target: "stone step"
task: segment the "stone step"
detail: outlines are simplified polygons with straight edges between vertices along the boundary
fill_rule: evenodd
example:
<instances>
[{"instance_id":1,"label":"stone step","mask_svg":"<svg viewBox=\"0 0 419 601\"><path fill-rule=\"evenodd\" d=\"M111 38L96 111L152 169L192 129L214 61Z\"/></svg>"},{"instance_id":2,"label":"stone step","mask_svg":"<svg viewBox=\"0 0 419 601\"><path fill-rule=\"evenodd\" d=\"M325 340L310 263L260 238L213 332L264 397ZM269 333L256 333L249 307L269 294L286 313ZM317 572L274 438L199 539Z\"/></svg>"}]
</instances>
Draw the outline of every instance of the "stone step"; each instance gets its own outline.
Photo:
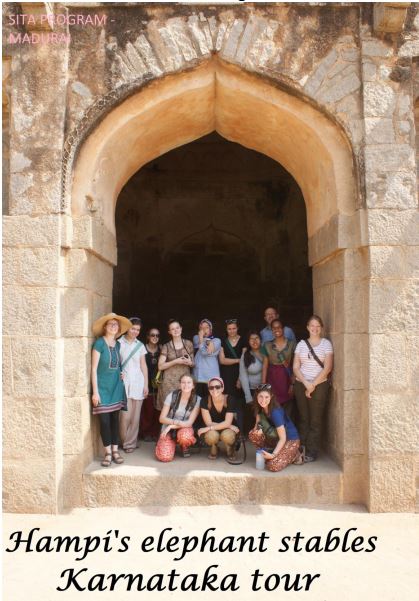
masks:
<instances>
[{"instance_id":1,"label":"stone step","mask_svg":"<svg viewBox=\"0 0 419 601\"><path fill-rule=\"evenodd\" d=\"M98 459L87 467L83 476L85 505L89 507L114 506L130 507L155 505L162 506L199 506L225 504L267 504L334 505L342 503L342 471L329 457L320 457L318 461L300 466L291 465L279 473L255 470L255 451L250 442L246 444L248 455L246 463L237 466L229 465L221 454L215 462L207 459L208 449L195 450L190 458L176 457L174 461L166 464L158 462L154 457L154 444L141 442L141 447L131 454L123 454L125 462L122 466L113 465L108 468L102 468Z\"/></svg>"}]
</instances>

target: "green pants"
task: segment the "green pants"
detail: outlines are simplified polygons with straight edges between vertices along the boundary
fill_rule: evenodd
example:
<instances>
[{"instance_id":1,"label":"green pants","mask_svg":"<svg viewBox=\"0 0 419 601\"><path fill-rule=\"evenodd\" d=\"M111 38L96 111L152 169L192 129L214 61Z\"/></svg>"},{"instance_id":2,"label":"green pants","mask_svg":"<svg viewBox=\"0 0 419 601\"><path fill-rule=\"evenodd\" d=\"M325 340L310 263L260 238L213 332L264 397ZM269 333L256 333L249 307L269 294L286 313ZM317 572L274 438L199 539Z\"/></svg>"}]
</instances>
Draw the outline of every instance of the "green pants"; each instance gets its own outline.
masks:
<instances>
[{"instance_id":1,"label":"green pants","mask_svg":"<svg viewBox=\"0 0 419 601\"><path fill-rule=\"evenodd\" d=\"M329 384L327 381L317 385L310 398L306 398L304 385L300 382L296 381L294 387L294 391L300 418L298 430L299 431L301 444L305 446L307 454L316 456L320 447L323 416L328 397Z\"/></svg>"}]
</instances>

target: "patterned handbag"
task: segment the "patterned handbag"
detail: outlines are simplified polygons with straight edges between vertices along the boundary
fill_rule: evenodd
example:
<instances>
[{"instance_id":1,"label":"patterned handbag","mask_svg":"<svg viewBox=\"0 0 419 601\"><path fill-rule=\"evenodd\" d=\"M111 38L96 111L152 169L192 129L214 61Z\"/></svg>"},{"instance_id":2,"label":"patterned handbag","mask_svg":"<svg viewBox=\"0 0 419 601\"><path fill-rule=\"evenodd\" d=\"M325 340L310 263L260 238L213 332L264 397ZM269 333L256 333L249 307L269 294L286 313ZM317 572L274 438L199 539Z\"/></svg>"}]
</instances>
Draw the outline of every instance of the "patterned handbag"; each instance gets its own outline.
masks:
<instances>
[{"instance_id":1,"label":"patterned handbag","mask_svg":"<svg viewBox=\"0 0 419 601\"><path fill-rule=\"evenodd\" d=\"M162 462L169 462L173 460L175 453L176 447L176 443L174 439L170 436L161 435L158 440L155 450L155 455L158 460Z\"/></svg>"}]
</instances>

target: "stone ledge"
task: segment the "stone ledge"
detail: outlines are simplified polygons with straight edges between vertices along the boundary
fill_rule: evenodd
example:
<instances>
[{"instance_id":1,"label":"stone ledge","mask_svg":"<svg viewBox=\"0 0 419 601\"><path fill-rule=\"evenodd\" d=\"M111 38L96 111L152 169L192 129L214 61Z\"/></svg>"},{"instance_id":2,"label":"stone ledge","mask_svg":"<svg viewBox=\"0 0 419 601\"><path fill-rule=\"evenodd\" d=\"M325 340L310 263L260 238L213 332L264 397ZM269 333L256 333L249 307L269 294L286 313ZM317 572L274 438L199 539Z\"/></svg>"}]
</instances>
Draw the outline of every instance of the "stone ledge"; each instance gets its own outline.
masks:
<instances>
[{"instance_id":1,"label":"stone ledge","mask_svg":"<svg viewBox=\"0 0 419 601\"><path fill-rule=\"evenodd\" d=\"M225 504L292 504L319 505L340 504L342 500L343 474L339 467L328 458L321 458L318 462L301 466L289 466L283 471L277 474L255 470L254 448L247 444L248 456L246 463L239 466L229 466L222 457L209 465L206 455L205 449L186 460L176 457L174 461L168 464L159 463L153 456L154 445L150 443L142 443L142 448L131 455L124 455L125 465L102 468L97 460L87 467L83 477L85 505L89 507L106 506L142 506L159 505L164 506L193 505L203 506Z\"/></svg>"}]
</instances>

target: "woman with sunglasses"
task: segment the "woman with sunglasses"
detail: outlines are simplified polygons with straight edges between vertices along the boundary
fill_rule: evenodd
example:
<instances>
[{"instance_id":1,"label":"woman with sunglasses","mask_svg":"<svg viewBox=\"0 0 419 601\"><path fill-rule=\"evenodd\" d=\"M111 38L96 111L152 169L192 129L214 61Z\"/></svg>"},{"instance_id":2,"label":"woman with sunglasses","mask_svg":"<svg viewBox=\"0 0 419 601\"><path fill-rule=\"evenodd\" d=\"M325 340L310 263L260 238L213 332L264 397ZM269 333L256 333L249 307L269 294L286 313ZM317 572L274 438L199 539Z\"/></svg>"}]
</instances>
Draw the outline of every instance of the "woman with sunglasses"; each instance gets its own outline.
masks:
<instances>
[{"instance_id":1,"label":"woman with sunglasses","mask_svg":"<svg viewBox=\"0 0 419 601\"><path fill-rule=\"evenodd\" d=\"M273 391L270 384L262 384L257 389L254 396L254 412L256 420L254 427L249 433L249 440L259 449L263 449L262 453L265 459L266 468L270 471L277 472L283 469L291 463L296 463L301 464L302 460L299 449L300 443L298 431L293 423L281 406L277 405Z\"/></svg>"},{"instance_id":2,"label":"woman with sunglasses","mask_svg":"<svg viewBox=\"0 0 419 601\"><path fill-rule=\"evenodd\" d=\"M226 446L227 456L229 463L236 463L235 449L236 435L239 434L239 429L234 422L236 409L234 399L230 396L224 394L224 382L220 377L210 378L208 385L209 394L201 400L201 415L204 422L205 426L198 430L198 436L204 435L205 442L209 445L210 449L209 459L213 460L217 459L218 453L218 445L221 440Z\"/></svg>"},{"instance_id":3,"label":"woman with sunglasses","mask_svg":"<svg viewBox=\"0 0 419 601\"><path fill-rule=\"evenodd\" d=\"M261 351L261 339L258 331L250 331L248 338L247 347L241 356L239 368L239 376L241 385L245 398L244 425L244 434L248 434L250 429L253 424L253 409L252 411L253 396L255 391L262 381L264 356Z\"/></svg>"},{"instance_id":4,"label":"woman with sunglasses","mask_svg":"<svg viewBox=\"0 0 419 601\"><path fill-rule=\"evenodd\" d=\"M286 410L289 416L291 409L291 405L290 401L292 397L292 371L293 357L296 344L295 341L286 338L284 334L284 328L282 322L278 319L274 319L271 324L272 332L274 336L274 340L265 343L262 347L262 353L264 356L262 383L267 383L271 384L273 392L278 403Z\"/></svg>"},{"instance_id":5,"label":"woman with sunglasses","mask_svg":"<svg viewBox=\"0 0 419 601\"><path fill-rule=\"evenodd\" d=\"M146 348L147 353L145 357L148 372L149 394L145 400L143 406L141 413L139 437L147 442L157 440L159 433L159 413L154 407L156 400L158 390L155 381L158 369L158 360L160 355L161 345L159 344L160 338L160 333L157 327L152 327L147 330L145 349Z\"/></svg>"}]
</instances>

